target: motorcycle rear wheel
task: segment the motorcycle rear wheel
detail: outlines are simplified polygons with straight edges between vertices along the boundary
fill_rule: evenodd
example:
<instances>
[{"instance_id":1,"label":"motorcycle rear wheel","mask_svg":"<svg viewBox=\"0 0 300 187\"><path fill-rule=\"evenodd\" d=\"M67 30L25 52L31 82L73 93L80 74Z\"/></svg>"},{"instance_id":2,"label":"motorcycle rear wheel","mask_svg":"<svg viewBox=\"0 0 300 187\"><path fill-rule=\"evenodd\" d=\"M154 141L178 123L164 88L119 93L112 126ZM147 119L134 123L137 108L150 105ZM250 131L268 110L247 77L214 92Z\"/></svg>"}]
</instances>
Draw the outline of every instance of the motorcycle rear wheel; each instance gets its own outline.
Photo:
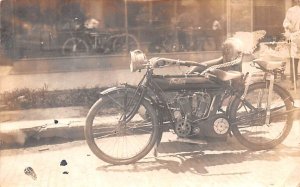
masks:
<instances>
[{"instance_id":1,"label":"motorcycle rear wheel","mask_svg":"<svg viewBox=\"0 0 300 187\"><path fill-rule=\"evenodd\" d=\"M77 37L72 37L68 39L64 42L64 43L62 47L62 54L68 56L76 56L87 55L89 51L89 47L87 43L84 39Z\"/></svg>"},{"instance_id":2,"label":"motorcycle rear wheel","mask_svg":"<svg viewBox=\"0 0 300 187\"><path fill-rule=\"evenodd\" d=\"M238 99L235 99L232 104L232 107L230 113L230 118L233 123L231 128L234 135L240 143L250 149L254 150L258 150L269 149L273 148L282 142L286 138L290 131L292 127L293 122L292 113L283 114L287 111L293 109L293 106L288 94L284 90L278 86L274 84L272 100L270 108L271 114L270 124L265 124L266 114L266 104L268 96L268 83L259 82L261 83L256 83L249 86L249 89L245 99L260 112L255 112L250 110L245 104Z\"/></svg>"},{"instance_id":3,"label":"motorcycle rear wheel","mask_svg":"<svg viewBox=\"0 0 300 187\"><path fill-rule=\"evenodd\" d=\"M142 99L140 107L132 118L128 117L134 106L138 101L138 97L132 92L125 89L111 92L107 94L98 100L91 108L87 116L85 130L85 135L88 145L94 154L103 161L116 165L129 164L136 162L146 156L151 150L157 141L160 133L158 116L154 108L149 101ZM126 119L122 121L122 117L126 113Z\"/></svg>"}]
</instances>

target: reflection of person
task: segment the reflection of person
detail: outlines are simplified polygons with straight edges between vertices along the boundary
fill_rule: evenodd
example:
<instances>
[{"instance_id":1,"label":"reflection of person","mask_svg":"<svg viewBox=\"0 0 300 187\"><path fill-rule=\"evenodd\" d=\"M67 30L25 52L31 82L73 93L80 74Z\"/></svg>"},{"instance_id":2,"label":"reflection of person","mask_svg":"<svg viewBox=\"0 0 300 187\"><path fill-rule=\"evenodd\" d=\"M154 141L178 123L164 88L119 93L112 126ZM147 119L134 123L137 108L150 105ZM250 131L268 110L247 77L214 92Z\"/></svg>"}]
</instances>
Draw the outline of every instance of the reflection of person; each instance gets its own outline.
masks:
<instances>
[{"instance_id":1,"label":"reflection of person","mask_svg":"<svg viewBox=\"0 0 300 187\"><path fill-rule=\"evenodd\" d=\"M192 47L193 49L193 30L194 28L199 26L198 23L197 16L197 12L194 8L194 10L190 10L189 8L183 8L183 12L178 16L177 26L179 30L178 31L178 41L180 45L181 50L190 50Z\"/></svg>"},{"instance_id":2,"label":"reflection of person","mask_svg":"<svg viewBox=\"0 0 300 187\"><path fill-rule=\"evenodd\" d=\"M220 49L222 41L222 28L221 24L219 20L215 19L213 22L212 27L212 31L214 39L215 45L216 45L216 49Z\"/></svg>"},{"instance_id":3,"label":"reflection of person","mask_svg":"<svg viewBox=\"0 0 300 187\"><path fill-rule=\"evenodd\" d=\"M300 0L294 0L295 4L295 5L287 10L285 18L283 24L283 26L285 30L285 36L289 39L290 39L290 35L295 32L300 31ZM293 41L296 45L297 43L297 52L296 56L294 60L296 80L298 79L298 65L300 54L300 37L293 39ZM293 66L291 61L290 71L291 77L291 79L292 83L294 79L293 77L294 73L292 68Z\"/></svg>"}]
</instances>

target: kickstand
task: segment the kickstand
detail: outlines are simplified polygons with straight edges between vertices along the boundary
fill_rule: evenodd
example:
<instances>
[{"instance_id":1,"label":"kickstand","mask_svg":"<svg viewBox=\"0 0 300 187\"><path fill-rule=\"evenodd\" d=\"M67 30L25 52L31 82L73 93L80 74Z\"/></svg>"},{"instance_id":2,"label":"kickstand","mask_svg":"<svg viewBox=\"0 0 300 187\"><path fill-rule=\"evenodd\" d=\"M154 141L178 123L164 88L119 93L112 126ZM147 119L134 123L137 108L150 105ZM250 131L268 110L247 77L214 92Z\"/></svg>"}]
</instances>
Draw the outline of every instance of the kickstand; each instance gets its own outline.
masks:
<instances>
[{"instance_id":1,"label":"kickstand","mask_svg":"<svg viewBox=\"0 0 300 187\"><path fill-rule=\"evenodd\" d=\"M159 142L157 141L154 146L154 147L153 155L156 159L158 155L158 151L157 151L159 144Z\"/></svg>"}]
</instances>

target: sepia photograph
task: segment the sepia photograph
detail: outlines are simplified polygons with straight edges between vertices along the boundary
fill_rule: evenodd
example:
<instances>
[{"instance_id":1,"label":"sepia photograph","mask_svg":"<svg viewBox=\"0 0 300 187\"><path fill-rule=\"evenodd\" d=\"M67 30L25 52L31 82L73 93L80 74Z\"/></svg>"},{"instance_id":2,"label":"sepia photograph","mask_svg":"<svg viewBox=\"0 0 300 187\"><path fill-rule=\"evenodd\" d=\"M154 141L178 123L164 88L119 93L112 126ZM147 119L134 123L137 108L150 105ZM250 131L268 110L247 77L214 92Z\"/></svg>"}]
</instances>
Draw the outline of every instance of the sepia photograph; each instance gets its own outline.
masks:
<instances>
[{"instance_id":1,"label":"sepia photograph","mask_svg":"<svg viewBox=\"0 0 300 187\"><path fill-rule=\"evenodd\" d=\"M50 0L0 0L0 187L32 186L37 187L90 186L121 187L300 187L300 89L298 67L300 56L300 0Z\"/></svg>"}]
</instances>

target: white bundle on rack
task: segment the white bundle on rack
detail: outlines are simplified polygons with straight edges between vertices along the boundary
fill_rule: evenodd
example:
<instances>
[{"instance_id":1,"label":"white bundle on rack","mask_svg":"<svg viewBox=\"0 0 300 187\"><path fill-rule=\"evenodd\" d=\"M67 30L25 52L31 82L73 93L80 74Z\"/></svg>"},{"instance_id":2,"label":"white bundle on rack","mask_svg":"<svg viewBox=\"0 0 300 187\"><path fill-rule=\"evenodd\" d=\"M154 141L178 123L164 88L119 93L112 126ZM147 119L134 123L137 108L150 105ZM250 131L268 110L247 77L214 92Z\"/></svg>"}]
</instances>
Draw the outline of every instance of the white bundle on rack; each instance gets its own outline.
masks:
<instances>
[{"instance_id":1,"label":"white bundle on rack","mask_svg":"<svg viewBox=\"0 0 300 187\"><path fill-rule=\"evenodd\" d=\"M246 54L252 54L257 47L259 40L263 38L265 36L266 32L267 31L261 30L257 30L259 31L249 32L236 32L233 37L236 38L237 38L242 41L243 45L243 53Z\"/></svg>"}]
</instances>

